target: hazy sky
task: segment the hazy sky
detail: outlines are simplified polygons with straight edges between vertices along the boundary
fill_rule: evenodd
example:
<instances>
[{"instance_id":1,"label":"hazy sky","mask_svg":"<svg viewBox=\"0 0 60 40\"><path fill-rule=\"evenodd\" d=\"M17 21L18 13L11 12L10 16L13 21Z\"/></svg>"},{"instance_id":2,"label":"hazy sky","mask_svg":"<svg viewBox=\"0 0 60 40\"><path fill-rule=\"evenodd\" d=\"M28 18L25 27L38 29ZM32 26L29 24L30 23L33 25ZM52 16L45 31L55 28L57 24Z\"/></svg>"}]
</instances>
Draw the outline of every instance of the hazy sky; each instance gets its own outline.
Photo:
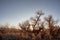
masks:
<instances>
[{"instance_id":1,"label":"hazy sky","mask_svg":"<svg viewBox=\"0 0 60 40\"><path fill-rule=\"evenodd\" d=\"M22 21L24 21L28 19L32 16L34 15L37 10L42 10L45 14L45 16L50 15L50 14L53 15L54 18L56 19L60 19L60 0L0 0L0 24L8 23L11 24L17 24Z\"/></svg>"}]
</instances>

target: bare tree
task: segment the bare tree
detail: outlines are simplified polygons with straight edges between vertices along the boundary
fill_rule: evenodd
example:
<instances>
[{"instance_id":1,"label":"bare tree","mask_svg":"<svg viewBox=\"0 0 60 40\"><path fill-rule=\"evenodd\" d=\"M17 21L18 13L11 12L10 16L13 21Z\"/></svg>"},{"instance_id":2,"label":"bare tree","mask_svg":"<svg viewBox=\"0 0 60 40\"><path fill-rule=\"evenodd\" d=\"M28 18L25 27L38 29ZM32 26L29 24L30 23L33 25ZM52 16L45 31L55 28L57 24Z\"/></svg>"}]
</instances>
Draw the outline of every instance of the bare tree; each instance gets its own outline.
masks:
<instances>
[{"instance_id":1,"label":"bare tree","mask_svg":"<svg viewBox=\"0 0 60 40\"><path fill-rule=\"evenodd\" d=\"M32 28L33 26L33 31L35 34L36 36L42 28L40 26L40 17L45 14L41 12L43 11L38 11L36 14L35 18L32 17L31 20L33 21ZM35 29L38 28L37 30ZM42 24L41 26L43 26Z\"/></svg>"},{"instance_id":2,"label":"bare tree","mask_svg":"<svg viewBox=\"0 0 60 40\"><path fill-rule=\"evenodd\" d=\"M21 24L19 22L19 25L21 29L27 31L25 30L29 30L30 26L28 19L27 21L26 21Z\"/></svg>"},{"instance_id":3,"label":"bare tree","mask_svg":"<svg viewBox=\"0 0 60 40\"><path fill-rule=\"evenodd\" d=\"M55 34L53 32L54 26L57 22L57 20L56 22L50 14L48 17L45 17L45 21L46 21L49 28L49 36L50 40L51 40L52 34Z\"/></svg>"},{"instance_id":4,"label":"bare tree","mask_svg":"<svg viewBox=\"0 0 60 40\"><path fill-rule=\"evenodd\" d=\"M57 20L56 22L50 14L48 17L45 17L45 20L48 24L49 28L52 28L57 22Z\"/></svg>"},{"instance_id":5,"label":"bare tree","mask_svg":"<svg viewBox=\"0 0 60 40\"><path fill-rule=\"evenodd\" d=\"M43 11L40 11L39 13L39 11L35 14L37 14L35 19L33 18L30 19L33 20L35 24L34 23L33 28L35 27L40 20L40 17L45 14L41 12Z\"/></svg>"}]
</instances>

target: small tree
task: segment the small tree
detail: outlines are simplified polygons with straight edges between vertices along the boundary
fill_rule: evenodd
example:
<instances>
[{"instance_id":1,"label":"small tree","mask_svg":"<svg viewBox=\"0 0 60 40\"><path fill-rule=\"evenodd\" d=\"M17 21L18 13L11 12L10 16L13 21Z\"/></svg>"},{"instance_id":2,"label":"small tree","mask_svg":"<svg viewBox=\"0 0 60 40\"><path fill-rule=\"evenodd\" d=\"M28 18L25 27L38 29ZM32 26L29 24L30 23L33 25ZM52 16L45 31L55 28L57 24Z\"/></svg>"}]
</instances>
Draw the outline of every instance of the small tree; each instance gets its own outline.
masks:
<instances>
[{"instance_id":1,"label":"small tree","mask_svg":"<svg viewBox=\"0 0 60 40\"><path fill-rule=\"evenodd\" d=\"M54 26L57 22L57 20L56 22L50 14L48 17L45 17L45 21L46 21L49 28L49 39L50 37L50 40L53 35L51 34L55 34L53 32Z\"/></svg>"},{"instance_id":2,"label":"small tree","mask_svg":"<svg viewBox=\"0 0 60 40\"><path fill-rule=\"evenodd\" d=\"M36 14L35 18L32 17L31 19L33 22L33 24L32 25L34 34L37 35L40 31L42 28L39 26L44 26L40 24L40 17L45 14L41 12L43 11L38 12L40 11L38 11ZM36 29L37 27L37 31Z\"/></svg>"},{"instance_id":3,"label":"small tree","mask_svg":"<svg viewBox=\"0 0 60 40\"><path fill-rule=\"evenodd\" d=\"M21 24L19 23L20 28L25 31L28 30L29 30L30 26L30 24L28 20L26 21L25 22Z\"/></svg>"},{"instance_id":4,"label":"small tree","mask_svg":"<svg viewBox=\"0 0 60 40\"><path fill-rule=\"evenodd\" d=\"M45 21L47 22L49 28L51 29L53 26L54 28L54 26L57 22L57 20L56 22L50 14L48 17L45 17Z\"/></svg>"}]
</instances>

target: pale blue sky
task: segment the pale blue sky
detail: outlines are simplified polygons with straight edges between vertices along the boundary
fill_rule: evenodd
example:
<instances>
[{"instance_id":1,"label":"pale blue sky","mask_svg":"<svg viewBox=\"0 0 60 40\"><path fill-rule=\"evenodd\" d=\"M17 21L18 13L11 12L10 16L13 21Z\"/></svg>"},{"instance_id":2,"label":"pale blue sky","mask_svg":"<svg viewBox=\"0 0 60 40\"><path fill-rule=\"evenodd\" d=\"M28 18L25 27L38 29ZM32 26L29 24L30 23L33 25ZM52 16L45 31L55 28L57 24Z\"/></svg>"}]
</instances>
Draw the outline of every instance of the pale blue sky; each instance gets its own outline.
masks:
<instances>
[{"instance_id":1,"label":"pale blue sky","mask_svg":"<svg viewBox=\"0 0 60 40\"><path fill-rule=\"evenodd\" d=\"M11 24L17 24L22 21L24 21L28 19L32 16L34 15L37 10L42 10L45 14L45 16L50 15L50 14L53 15L54 18L56 19L60 19L60 0L0 0L0 24L8 23Z\"/></svg>"}]
</instances>

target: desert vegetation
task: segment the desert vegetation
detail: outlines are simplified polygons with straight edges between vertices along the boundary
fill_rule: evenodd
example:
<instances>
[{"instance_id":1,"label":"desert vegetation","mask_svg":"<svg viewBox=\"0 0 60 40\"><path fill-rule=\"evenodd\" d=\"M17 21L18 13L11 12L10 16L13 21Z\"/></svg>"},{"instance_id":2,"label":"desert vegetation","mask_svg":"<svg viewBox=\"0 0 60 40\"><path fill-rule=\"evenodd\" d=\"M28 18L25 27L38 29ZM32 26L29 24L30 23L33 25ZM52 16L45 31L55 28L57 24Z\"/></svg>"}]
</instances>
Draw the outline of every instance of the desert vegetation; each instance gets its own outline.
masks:
<instances>
[{"instance_id":1,"label":"desert vegetation","mask_svg":"<svg viewBox=\"0 0 60 40\"><path fill-rule=\"evenodd\" d=\"M5 27L2 27L4 25L0 26L0 40L60 40L60 26L57 24L58 22L57 20L54 20L54 19L52 15L49 15L50 16L44 17L42 20L41 17L44 16L44 13L42 13L42 11L38 11L38 12L36 12L36 16L35 17L32 17L30 18L30 21L28 20L25 21L25 22L22 23L18 23L19 25L18 25L22 29L8 28L8 25L6 25ZM46 27L48 27L47 29ZM43 21L42 21L43 20ZM31 27L32 27L32 28Z\"/></svg>"}]
</instances>

